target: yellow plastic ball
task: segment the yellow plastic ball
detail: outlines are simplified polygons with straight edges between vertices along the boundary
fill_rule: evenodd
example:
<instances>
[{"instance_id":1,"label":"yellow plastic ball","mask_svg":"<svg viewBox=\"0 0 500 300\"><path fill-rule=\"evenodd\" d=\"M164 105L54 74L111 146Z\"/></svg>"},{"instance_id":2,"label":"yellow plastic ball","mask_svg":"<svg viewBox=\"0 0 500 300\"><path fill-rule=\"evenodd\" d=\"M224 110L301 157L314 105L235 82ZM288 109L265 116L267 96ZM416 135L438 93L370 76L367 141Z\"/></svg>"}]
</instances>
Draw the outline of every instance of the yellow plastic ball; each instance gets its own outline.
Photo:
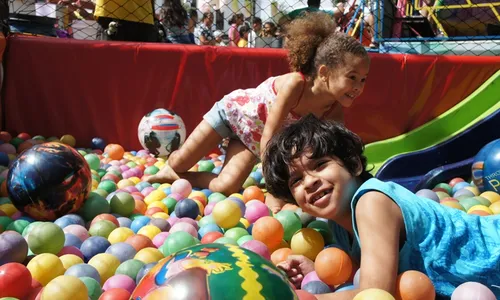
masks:
<instances>
[{"instance_id":1,"label":"yellow plastic ball","mask_svg":"<svg viewBox=\"0 0 500 300\"><path fill-rule=\"evenodd\" d=\"M205 200L205 202L208 202L208 199L204 192L198 191L192 191L188 197L188 198L195 197L199 197Z\"/></svg>"},{"instance_id":2,"label":"yellow plastic ball","mask_svg":"<svg viewBox=\"0 0 500 300\"><path fill-rule=\"evenodd\" d=\"M138 160L137 158L136 164L145 165L147 161L145 161L147 160L143 158L139 158Z\"/></svg>"},{"instance_id":3,"label":"yellow plastic ball","mask_svg":"<svg viewBox=\"0 0 500 300\"><path fill-rule=\"evenodd\" d=\"M52 280L43 290L41 296L41 300L55 300L53 299L62 300L88 300L88 291L86 285L78 278L73 276L63 275L64 276L59 276Z\"/></svg>"},{"instance_id":4,"label":"yellow plastic ball","mask_svg":"<svg viewBox=\"0 0 500 300\"><path fill-rule=\"evenodd\" d=\"M167 213L163 212L157 212L152 215L152 218L158 218L166 220L170 217L169 216Z\"/></svg>"},{"instance_id":5,"label":"yellow plastic ball","mask_svg":"<svg viewBox=\"0 0 500 300\"><path fill-rule=\"evenodd\" d=\"M65 271L64 267L60 259L56 255L48 253L43 253L36 256L28 263L27 267L31 274L42 286L46 286L50 281L58 276L63 275Z\"/></svg>"},{"instance_id":6,"label":"yellow plastic ball","mask_svg":"<svg viewBox=\"0 0 500 300\"><path fill-rule=\"evenodd\" d=\"M141 180L141 179L137 177L133 176L135 177L129 177L128 179L132 181L133 182L135 183L133 184L137 184L142 181Z\"/></svg>"},{"instance_id":7,"label":"yellow plastic ball","mask_svg":"<svg viewBox=\"0 0 500 300\"><path fill-rule=\"evenodd\" d=\"M248 228L250 226L250 222L246 219L244 218L240 218L239 222L243 224L245 227L246 228Z\"/></svg>"},{"instance_id":8,"label":"yellow plastic ball","mask_svg":"<svg viewBox=\"0 0 500 300\"><path fill-rule=\"evenodd\" d=\"M126 187L133 186L136 184L131 180L129 179L124 179L120 180L117 184L117 187L120 189L122 189Z\"/></svg>"},{"instance_id":9,"label":"yellow plastic ball","mask_svg":"<svg viewBox=\"0 0 500 300\"><path fill-rule=\"evenodd\" d=\"M468 186L463 189L466 189L472 192L475 196L479 196L480 194L480 193L479 189L475 186Z\"/></svg>"},{"instance_id":10,"label":"yellow plastic ball","mask_svg":"<svg viewBox=\"0 0 500 300\"><path fill-rule=\"evenodd\" d=\"M454 201L445 201L441 202L441 205L457 209L461 210L465 212L465 210L463 206L459 203Z\"/></svg>"},{"instance_id":11,"label":"yellow plastic ball","mask_svg":"<svg viewBox=\"0 0 500 300\"><path fill-rule=\"evenodd\" d=\"M165 184L161 184L157 189L157 190L161 190L171 187L171 184L167 183L163 183Z\"/></svg>"},{"instance_id":12,"label":"yellow plastic ball","mask_svg":"<svg viewBox=\"0 0 500 300\"><path fill-rule=\"evenodd\" d=\"M200 214L203 214L204 208L203 204L198 200L194 199L193 201L196 203L199 209Z\"/></svg>"},{"instance_id":13,"label":"yellow plastic ball","mask_svg":"<svg viewBox=\"0 0 500 300\"><path fill-rule=\"evenodd\" d=\"M147 247L149 248L144 248L139 251L134 257L134 259L141 261L145 264L153 263L158 261L164 258L164 256L158 249L151 247Z\"/></svg>"},{"instance_id":14,"label":"yellow plastic ball","mask_svg":"<svg viewBox=\"0 0 500 300\"><path fill-rule=\"evenodd\" d=\"M158 161L154 163L154 167L155 166L160 169L165 165L165 162L159 161Z\"/></svg>"},{"instance_id":15,"label":"yellow plastic ball","mask_svg":"<svg viewBox=\"0 0 500 300\"><path fill-rule=\"evenodd\" d=\"M201 220L202 216L200 215L198 215L195 220L197 221Z\"/></svg>"},{"instance_id":16,"label":"yellow plastic ball","mask_svg":"<svg viewBox=\"0 0 500 300\"><path fill-rule=\"evenodd\" d=\"M240 199L243 200L243 195L239 193L234 193L232 194L227 198L231 197L235 197Z\"/></svg>"},{"instance_id":17,"label":"yellow plastic ball","mask_svg":"<svg viewBox=\"0 0 500 300\"><path fill-rule=\"evenodd\" d=\"M353 299L354 300L395 300L395 298L389 293L383 290L379 289L371 288L372 289L367 289L362 291L356 295Z\"/></svg>"},{"instance_id":18,"label":"yellow plastic ball","mask_svg":"<svg viewBox=\"0 0 500 300\"><path fill-rule=\"evenodd\" d=\"M152 203L158 201L160 201L167 197L167 196L163 190L154 190L144 198L144 202L149 206Z\"/></svg>"},{"instance_id":19,"label":"yellow plastic ball","mask_svg":"<svg viewBox=\"0 0 500 300\"><path fill-rule=\"evenodd\" d=\"M72 254L66 254L59 257L59 258L61 261L65 270L66 270L72 266L75 265L84 263L84 262L79 256Z\"/></svg>"},{"instance_id":20,"label":"yellow plastic ball","mask_svg":"<svg viewBox=\"0 0 500 300\"><path fill-rule=\"evenodd\" d=\"M96 170L91 169L91 174L95 175L99 175Z\"/></svg>"},{"instance_id":21,"label":"yellow plastic ball","mask_svg":"<svg viewBox=\"0 0 500 300\"><path fill-rule=\"evenodd\" d=\"M474 211L480 210L481 211L485 212L490 215L493 215L494 213L490 208L484 205L475 205L471 207L470 207L468 211L466 212L469 214Z\"/></svg>"},{"instance_id":22,"label":"yellow plastic ball","mask_svg":"<svg viewBox=\"0 0 500 300\"><path fill-rule=\"evenodd\" d=\"M76 143L76 139L71 135L67 134L65 135L64 135L60 138L60 142L64 144L68 145L72 147L75 147Z\"/></svg>"},{"instance_id":23,"label":"yellow plastic ball","mask_svg":"<svg viewBox=\"0 0 500 300\"><path fill-rule=\"evenodd\" d=\"M324 240L321 234L317 231L311 228L303 228L295 233L292 237L290 244L291 249L293 254L303 255L314 261L319 252L323 249L325 245Z\"/></svg>"},{"instance_id":24,"label":"yellow plastic ball","mask_svg":"<svg viewBox=\"0 0 500 300\"><path fill-rule=\"evenodd\" d=\"M138 234L143 235L147 237L151 240L158 234L162 231L157 227L153 225L145 225L147 226L143 226L137 233Z\"/></svg>"},{"instance_id":25,"label":"yellow plastic ball","mask_svg":"<svg viewBox=\"0 0 500 300\"><path fill-rule=\"evenodd\" d=\"M479 195L489 200L492 204L493 203L500 201L500 195L498 193L491 191L487 191L483 192L483 193Z\"/></svg>"},{"instance_id":26,"label":"yellow plastic ball","mask_svg":"<svg viewBox=\"0 0 500 300\"><path fill-rule=\"evenodd\" d=\"M96 269L100 276L101 280L101 285L105 283L110 277L114 275L116 270L120 264L120 260L114 256L110 254L105 253L101 253L96 255L89 260L88 264L92 266Z\"/></svg>"},{"instance_id":27,"label":"yellow plastic ball","mask_svg":"<svg viewBox=\"0 0 500 300\"><path fill-rule=\"evenodd\" d=\"M130 228L124 227L120 227L118 228L117 228L112 231L111 232L108 237L108 241L112 244L120 243L121 242L125 242L129 237L134 235L134 233Z\"/></svg>"},{"instance_id":28,"label":"yellow plastic ball","mask_svg":"<svg viewBox=\"0 0 500 300\"><path fill-rule=\"evenodd\" d=\"M223 200L215 204L213 208L212 215L215 222L219 227L226 229L231 228L235 226L239 223L240 218L242 217L242 213L240 208L236 202L229 200Z\"/></svg>"},{"instance_id":29,"label":"yellow plastic ball","mask_svg":"<svg viewBox=\"0 0 500 300\"><path fill-rule=\"evenodd\" d=\"M10 217L15 214L18 210L17 209L14 205L10 203L8 203L0 205L0 211L3 211L6 215Z\"/></svg>"},{"instance_id":30,"label":"yellow plastic ball","mask_svg":"<svg viewBox=\"0 0 500 300\"><path fill-rule=\"evenodd\" d=\"M161 209L166 213L168 214L169 213L168 208L162 201L155 201L153 202L147 206L148 210L150 208L157 207Z\"/></svg>"},{"instance_id":31,"label":"yellow plastic ball","mask_svg":"<svg viewBox=\"0 0 500 300\"><path fill-rule=\"evenodd\" d=\"M500 215L500 201L498 201L493 203L489 206L489 209L496 215Z\"/></svg>"}]
</instances>

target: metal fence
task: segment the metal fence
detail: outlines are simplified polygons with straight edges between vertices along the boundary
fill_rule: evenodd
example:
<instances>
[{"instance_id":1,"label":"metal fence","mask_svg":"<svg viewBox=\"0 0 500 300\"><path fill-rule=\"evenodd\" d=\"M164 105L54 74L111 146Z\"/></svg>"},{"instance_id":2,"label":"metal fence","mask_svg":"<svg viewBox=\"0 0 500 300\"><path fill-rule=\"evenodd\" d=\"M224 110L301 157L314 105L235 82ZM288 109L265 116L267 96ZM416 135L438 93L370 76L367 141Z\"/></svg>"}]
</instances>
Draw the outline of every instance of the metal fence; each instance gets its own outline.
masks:
<instances>
[{"instance_id":1,"label":"metal fence","mask_svg":"<svg viewBox=\"0 0 500 300\"><path fill-rule=\"evenodd\" d=\"M186 0L126 0L0 0L7 4L10 12L8 22L10 31L16 33L53 36L58 38L132 40L158 42L193 43L226 46L267 47L282 48L282 31L286 23L308 12L322 10L337 20L337 31L341 31L356 37L371 51L386 53L446 54L457 55L500 55L500 0L432 0L245 0ZM237 36L242 40L237 42L232 39ZM185 21L179 21L179 14Z\"/></svg>"}]
</instances>

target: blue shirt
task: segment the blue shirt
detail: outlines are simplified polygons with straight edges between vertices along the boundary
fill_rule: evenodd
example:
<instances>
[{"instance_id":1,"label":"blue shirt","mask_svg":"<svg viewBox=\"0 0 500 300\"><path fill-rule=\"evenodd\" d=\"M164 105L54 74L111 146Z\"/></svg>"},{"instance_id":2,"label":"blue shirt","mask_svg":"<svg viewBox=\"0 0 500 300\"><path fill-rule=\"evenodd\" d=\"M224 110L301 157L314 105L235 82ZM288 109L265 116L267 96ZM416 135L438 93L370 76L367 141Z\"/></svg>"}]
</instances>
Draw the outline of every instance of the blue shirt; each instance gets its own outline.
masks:
<instances>
[{"instance_id":1,"label":"blue shirt","mask_svg":"<svg viewBox=\"0 0 500 300\"><path fill-rule=\"evenodd\" d=\"M500 289L492 285L500 285L500 215L483 217L476 215L469 215L459 210L444 206L434 201L420 197L401 186L391 182L383 182L374 178L368 180L359 187L351 202L353 224L356 240L350 243L347 232L334 223L331 227L338 244L358 261L360 257L359 238L355 216L355 208L358 200L367 192L376 191L383 193L393 200L401 209L406 231L406 243L400 248L399 259L399 273L409 270L416 270L424 273L431 279L438 295L451 296L455 288L461 284L470 281L482 283L491 289L496 296L500 299Z\"/></svg>"}]
</instances>

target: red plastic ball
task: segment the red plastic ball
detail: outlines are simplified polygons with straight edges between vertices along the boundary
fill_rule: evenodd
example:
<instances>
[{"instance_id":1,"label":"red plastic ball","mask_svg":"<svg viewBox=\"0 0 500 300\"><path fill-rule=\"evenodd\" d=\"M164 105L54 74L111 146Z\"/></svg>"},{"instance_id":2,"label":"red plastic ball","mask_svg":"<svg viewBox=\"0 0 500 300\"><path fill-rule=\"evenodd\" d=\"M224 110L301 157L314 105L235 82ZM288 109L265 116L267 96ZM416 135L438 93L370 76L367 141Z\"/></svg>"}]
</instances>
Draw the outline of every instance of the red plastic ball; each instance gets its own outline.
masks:
<instances>
[{"instance_id":1,"label":"red plastic ball","mask_svg":"<svg viewBox=\"0 0 500 300\"><path fill-rule=\"evenodd\" d=\"M131 294L126 290L121 288L113 288L103 293L99 298L99 300L129 300Z\"/></svg>"},{"instance_id":2,"label":"red plastic ball","mask_svg":"<svg viewBox=\"0 0 500 300\"><path fill-rule=\"evenodd\" d=\"M13 297L21 299L25 297L31 290L32 276L28 269L23 265L19 263L7 263L7 264L0 266L0 298L5 297Z\"/></svg>"}]
</instances>

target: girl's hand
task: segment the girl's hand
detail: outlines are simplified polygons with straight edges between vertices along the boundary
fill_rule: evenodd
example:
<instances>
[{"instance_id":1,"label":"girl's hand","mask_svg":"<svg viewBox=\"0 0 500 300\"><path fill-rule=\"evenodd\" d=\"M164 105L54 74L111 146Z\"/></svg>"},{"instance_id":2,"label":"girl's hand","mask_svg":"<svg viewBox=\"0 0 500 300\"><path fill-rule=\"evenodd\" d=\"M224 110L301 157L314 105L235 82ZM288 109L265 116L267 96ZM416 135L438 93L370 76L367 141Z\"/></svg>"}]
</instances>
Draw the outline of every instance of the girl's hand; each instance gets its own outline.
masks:
<instances>
[{"instance_id":1,"label":"girl's hand","mask_svg":"<svg viewBox=\"0 0 500 300\"><path fill-rule=\"evenodd\" d=\"M277 265L277 267L283 270L287 275L290 281L296 288L300 288L301 283L303 279L306 275L314 270L314 262L302 255L289 255L287 260L282 262Z\"/></svg>"}]
</instances>

